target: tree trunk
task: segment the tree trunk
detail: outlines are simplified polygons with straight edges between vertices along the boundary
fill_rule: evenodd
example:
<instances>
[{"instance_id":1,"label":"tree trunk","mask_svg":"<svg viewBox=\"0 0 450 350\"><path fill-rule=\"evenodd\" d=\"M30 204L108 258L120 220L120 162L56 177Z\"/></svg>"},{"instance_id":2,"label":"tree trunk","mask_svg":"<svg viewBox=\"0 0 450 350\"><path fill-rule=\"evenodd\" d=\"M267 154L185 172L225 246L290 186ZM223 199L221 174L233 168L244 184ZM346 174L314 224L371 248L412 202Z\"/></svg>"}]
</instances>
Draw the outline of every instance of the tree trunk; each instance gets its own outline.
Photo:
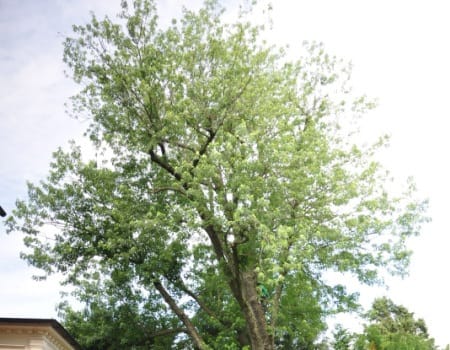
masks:
<instances>
[{"instance_id":1,"label":"tree trunk","mask_svg":"<svg viewBox=\"0 0 450 350\"><path fill-rule=\"evenodd\" d=\"M274 339L268 332L265 314L257 289L257 278L256 274L251 266L242 271L240 267L241 263L237 251L236 242L231 248L231 252L227 251L219 238L218 231L210 222L213 216L205 207L198 207L197 209L200 216L205 224L203 227L210 239L218 261L222 261L226 262L222 266L224 274L229 277L229 286L241 309L244 315L246 322L248 336L252 350L275 350ZM245 334L238 334L238 340L241 344L245 342Z\"/></svg>"},{"instance_id":2,"label":"tree trunk","mask_svg":"<svg viewBox=\"0 0 450 350\"><path fill-rule=\"evenodd\" d=\"M267 324L263 307L260 300L260 296L257 291L257 284L255 272L251 271L240 272L240 284L242 299L240 302L247 324L252 350L275 350L273 337L268 333Z\"/></svg>"}]
</instances>

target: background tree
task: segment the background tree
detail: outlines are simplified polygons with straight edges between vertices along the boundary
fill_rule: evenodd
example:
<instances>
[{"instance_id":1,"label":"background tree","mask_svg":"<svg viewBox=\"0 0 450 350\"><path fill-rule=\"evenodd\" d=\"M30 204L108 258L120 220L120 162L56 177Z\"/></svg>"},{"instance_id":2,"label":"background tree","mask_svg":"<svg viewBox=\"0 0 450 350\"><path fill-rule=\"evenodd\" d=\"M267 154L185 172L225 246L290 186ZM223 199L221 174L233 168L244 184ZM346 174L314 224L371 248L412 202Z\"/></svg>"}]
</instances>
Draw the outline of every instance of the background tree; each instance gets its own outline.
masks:
<instances>
[{"instance_id":1,"label":"background tree","mask_svg":"<svg viewBox=\"0 0 450 350\"><path fill-rule=\"evenodd\" d=\"M405 307L395 304L389 299L385 297L375 300L370 311L368 312L367 317L370 322L365 328L363 335L360 336L356 344L356 350L370 349L377 350L392 350L396 349L401 350L433 350L438 348L434 344L434 340L429 337L426 325L423 319L415 319L413 313L408 311Z\"/></svg>"},{"instance_id":2,"label":"background tree","mask_svg":"<svg viewBox=\"0 0 450 350\"><path fill-rule=\"evenodd\" d=\"M352 348L352 344L354 336L346 329L341 326L343 325L337 325L333 333L333 342L332 342L334 350L351 350Z\"/></svg>"},{"instance_id":3,"label":"background tree","mask_svg":"<svg viewBox=\"0 0 450 350\"><path fill-rule=\"evenodd\" d=\"M30 183L28 200L18 202L8 228L26 233L25 244L31 249L22 257L47 273L62 272L86 306L82 312L63 307L65 318L76 334L83 332L75 323L102 320L101 334L107 336L126 329L126 324L138 325L143 348L154 342L157 334L164 336L160 346L231 349L249 347L253 349L300 348L300 344L310 344L324 327L324 316L356 307L356 296L347 292L344 285L327 282L323 275L330 271L352 274L363 283L377 283L380 268L399 275L406 271L409 254L405 246L406 237L417 234L424 204L411 199L412 186L402 196L392 197L385 188L386 175L371 157L384 140L372 146L353 145L349 125L373 105L364 98L353 98L348 89L349 67L326 53L320 44L307 45L299 62L288 62L282 51L268 46L262 39L261 29L246 22L244 12L234 24L222 23L223 9L214 1L207 1L199 12L184 11L181 19L162 29L158 27L154 2L137 0L130 4L124 1L118 23L93 16L89 24L74 27L74 36L65 41L64 59L82 89L73 99L73 114L92 120L86 134L97 148L97 160L85 160L75 144L69 152L56 151L48 178L37 185ZM92 347L121 348L87 335L83 339Z\"/></svg>"}]
</instances>

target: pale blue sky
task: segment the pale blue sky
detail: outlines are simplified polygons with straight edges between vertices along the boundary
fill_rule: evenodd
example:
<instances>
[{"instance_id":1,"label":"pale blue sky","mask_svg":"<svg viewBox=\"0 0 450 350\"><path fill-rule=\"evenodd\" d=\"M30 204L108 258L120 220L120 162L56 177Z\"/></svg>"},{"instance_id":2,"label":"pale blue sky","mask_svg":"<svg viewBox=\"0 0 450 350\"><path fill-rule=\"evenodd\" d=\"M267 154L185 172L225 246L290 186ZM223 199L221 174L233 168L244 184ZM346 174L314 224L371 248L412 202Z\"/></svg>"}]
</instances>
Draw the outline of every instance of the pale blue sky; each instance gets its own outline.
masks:
<instances>
[{"instance_id":1,"label":"pale blue sky","mask_svg":"<svg viewBox=\"0 0 450 350\"><path fill-rule=\"evenodd\" d=\"M293 56L303 40L321 40L330 52L352 61L355 67L353 85L358 90L379 99L380 105L365 124L365 132L370 135L386 132L392 135L392 147L382 155L384 163L401 179L413 174L423 196L430 199L430 215L433 221L424 227L422 236L411 241L410 247L415 250L409 279L389 281L390 291L366 288L361 290L363 302L368 305L376 295L388 294L395 302L403 304L425 320L439 344L450 343L447 325L450 312L450 284L447 278L447 270L450 265L447 204L450 197L449 139L450 64L450 22L447 18L450 8L444 0L391 1L331 0L273 0L274 31L270 37L278 43L290 43ZM64 112L64 104L77 87L63 75L62 44L63 36L69 34L71 24L83 22L89 18L89 10L115 15L119 0L0 0L0 167L0 204L10 212L16 198L25 196L25 180L36 181L46 175L52 152L59 146L66 145L69 138L79 138L85 125L69 118ZM0 278L9 282L0 288L0 317L56 317L54 306L59 301L57 279L39 283L31 280L32 269L18 258L23 243L18 235L6 236L0 219ZM180 3L197 6L199 1L161 1L164 18L179 11Z\"/></svg>"}]
</instances>

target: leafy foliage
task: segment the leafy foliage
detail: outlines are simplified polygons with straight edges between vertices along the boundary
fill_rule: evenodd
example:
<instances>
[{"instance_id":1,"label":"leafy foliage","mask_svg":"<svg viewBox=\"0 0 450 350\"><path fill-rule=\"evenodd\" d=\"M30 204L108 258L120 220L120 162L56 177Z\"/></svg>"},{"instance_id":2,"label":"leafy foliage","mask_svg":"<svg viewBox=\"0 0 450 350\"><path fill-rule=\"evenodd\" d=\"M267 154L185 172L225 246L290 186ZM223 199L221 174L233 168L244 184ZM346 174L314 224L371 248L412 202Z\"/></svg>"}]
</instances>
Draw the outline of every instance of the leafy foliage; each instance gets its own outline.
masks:
<instances>
[{"instance_id":1,"label":"leafy foliage","mask_svg":"<svg viewBox=\"0 0 450 350\"><path fill-rule=\"evenodd\" d=\"M67 323L89 348L108 348L118 334L128 334L122 347L141 348L155 344L155 333L163 336L159 347L236 349L246 347L257 349L308 348L324 328L324 316L356 307L356 295L349 294L343 285L330 284L323 276L328 271L355 275L362 283L377 283L380 269L403 274L410 254L405 245L406 238L418 233L424 204L411 199L414 189L411 185L403 196L391 197L385 187L386 175L371 156L385 141L366 147L354 145L347 125L374 105L363 98L353 98L348 89L349 68L316 44L308 44L299 62L288 62L282 51L267 46L261 38L261 28L244 21L244 12L235 24L222 23L223 9L214 1L208 1L198 13L185 10L181 19L160 30L153 1L137 0L131 5L124 1L119 23L93 16L89 24L74 27L74 37L66 39L64 59L82 89L73 99L73 113L91 118L87 135L100 153L96 160L84 160L79 147L72 145L70 152L56 151L48 178L37 185L29 184L29 200L19 201L8 229L27 233L25 244L31 249L22 257L47 273L62 272L87 308L76 312L66 305L62 309ZM84 322L102 325L95 334L86 330ZM269 294L262 297L258 285L263 284Z\"/></svg>"},{"instance_id":2,"label":"leafy foliage","mask_svg":"<svg viewBox=\"0 0 450 350\"><path fill-rule=\"evenodd\" d=\"M337 325L333 334L334 341L333 342L333 349L336 350L348 350L352 349L353 335L347 330L340 325Z\"/></svg>"},{"instance_id":3,"label":"leafy foliage","mask_svg":"<svg viewBox=\"0 0 450 350\"><path fill-rule=\"evenodd\" d=\"M415 319L413 313L409 312L405 307L395 304L390 300L385 297L375 300L372 307L367 316L371 323L365 327L364 334L360 336L356 343L355 350L369 349L378 350L392 350L396 349L401 350L433 350L438 348L434 344L434 340L429 337L426 325L423 319Z\"/></svg>"}]
</instances>

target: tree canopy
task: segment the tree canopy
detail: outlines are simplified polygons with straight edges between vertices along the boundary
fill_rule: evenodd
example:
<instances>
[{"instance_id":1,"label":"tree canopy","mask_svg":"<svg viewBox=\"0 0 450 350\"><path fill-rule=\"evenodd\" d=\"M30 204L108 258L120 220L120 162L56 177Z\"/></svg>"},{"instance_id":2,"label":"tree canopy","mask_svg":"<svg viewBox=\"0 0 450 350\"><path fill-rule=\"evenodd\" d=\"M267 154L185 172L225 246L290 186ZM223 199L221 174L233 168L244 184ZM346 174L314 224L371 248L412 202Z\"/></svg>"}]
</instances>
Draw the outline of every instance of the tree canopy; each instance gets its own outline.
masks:
<instances>
[{"instance_id":1,"label":"tree canopy","mask_svg":"<svg viewBox=\"0 0 450 350\"><path fill-rule=\"evenodd\" d=\"M410 253L405 244L407 237L418 234L425 203L413 200L414 187L409 186L402 195L392 196L386 188L388 177L372 155L386 141L383 137L375 145L356 145L351 135L351 123L373 106L372 102L348 92L349 66L326 52L321 44L306 44L297 62L289 61L283 51L264 42L263 28L247 22L244 11L234 23L223 22L224 9L215 1L206 1L203 8L196 12L185 9L181 17L166 27L159 27L155 2L148 0L123 1L118 22L93 16L88 24L73 26L74 34L64 43L64 60L81 90L73 99L72 114L91 120L86 134L98 151L95 159L85 159L79 146L55 152L47 180L28 186L28 199L18 202L8 230L25 232L28 250L22 257L46 273L63 272L66 284L75 287L75 295L86 307L78 312L63 304L62 311L67 324L88 349L157 348L239 349L310 349L325 326L325 316L357 307L357 295L347 292L344 283L331 283L325 276L329 271L352 275L364 284L378 283L380 270L399 275L405 273ZM95 329L83 326L90 321L97 325Z\"/></svg>"}]
</instances>

